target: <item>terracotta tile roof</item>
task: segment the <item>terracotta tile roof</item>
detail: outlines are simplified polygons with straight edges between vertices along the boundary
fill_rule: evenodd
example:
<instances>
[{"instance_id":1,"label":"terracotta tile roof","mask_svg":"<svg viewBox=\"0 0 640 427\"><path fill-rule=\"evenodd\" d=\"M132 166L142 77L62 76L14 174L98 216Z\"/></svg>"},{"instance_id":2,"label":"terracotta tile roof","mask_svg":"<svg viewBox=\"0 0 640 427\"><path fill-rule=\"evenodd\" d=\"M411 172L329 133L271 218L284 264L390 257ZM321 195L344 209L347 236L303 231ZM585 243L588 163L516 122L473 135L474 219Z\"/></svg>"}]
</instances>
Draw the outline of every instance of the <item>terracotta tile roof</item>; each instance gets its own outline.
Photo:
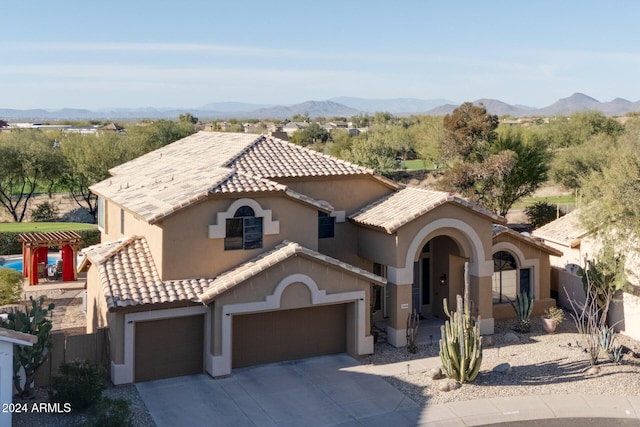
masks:
<instances>
[{"instance_id":1,"label":"terracotta tile roof","mask_svg":"<svg viewBox=\"0 0 640 427\"><path fill-rule=\"evenodd\" d=\"M271 178L319 176L352 175L358 175L373 174L373 171L339 159L274 138L264 138L251 146L227 165L243 173Z\"/></svg>"},{"instance_id":2,"label":"terracotta tile roof","mask_svg":"<svg viewBox=\"0 0 640 427\"><path fill-rule=\"evenodd\" d=\"M374 174L371 171L341 160L270 137L247 134L210 132L199 132L112 169L112 177L90 187L92 191L139 215L150 223L156 222L176 211L205 198L210 194L223 194L257 192L285 192L291 197L314 204L319 203L308 197L300 197L286 186L273 181L268 178Z\"/></svg>"},{"instance_id":3,"label":"terracotta tile roof","mask_svg":"<svg viewBox=\"0 0 640 427\"><path fill-rule=\"evenodd\" d=\"M305 248L298 244L293 242L284 241L281 245L279 245L271 251L265 253L241 265L218 276L211 284L208 289L200 295L200 299L203 303L208 304L217 296L273 266L293 256L299 255L334 266L347 272L354 274L372 282L382 285L386 284L386 279L369 272L336 259L332 258L310 249Z\"/></svg>"},{"instance_id":4,"label":"terracotta tile roof","mask_svg":"<svg viewBox=\"0 0 640 427\"><path fill-rule=\"evenodd\" d=\"M569 247L577 247L580 243L580 239L587 234L587 230L580 224L580 210L577 209L533 231L532 236Z\"/></svg>"},{"instance_id":5,"label":"terracotta tile roof","mask_svg":"<svg viewBox=\"0 0 640 427\"><path fill-rule=\"evenodd\" d=\"M210 284L211 279L192 279L165 281L161 280L154 263L147 243L144 238L136 236L128 239L96 245L83 250L89 261L97 267L101 286L109 309L148 304L168 303L186 301L198 302L198 295L204 291Z\"/></svg>"},{"instance_id":6,"label":"terracotta tile roof","mask_svg":"<svg viewBox=\"0 0 640 427\"><path fill-rule=\"evenodd\" d=\"M548 253L552 255L558 256L562 256L564 254L562 252L552 247L545 244L541 241L518 232L507 227L506 226L494 224L492 230L494 242L497 237L503 234L508 235L512 237L530 245L535 246Z\"/></svg>"},{"instance_id":7,"label":"terracotta tile roof","mask_svg":"<svg viewBox=\"0 0 640 427\"><path fill-rule=\"evenodd\" d=\"M447 193L420 188L405 187L373 203L350 216L350 219L359 224L381 228L391 234L404 225L445 203L452 202L490 218L494 222L504 223L505 219L489 211L460 198Z\"/></svg>"},{"instance_id":8,"label":"terracotta tile roof","mask_svg":"<svg viewBox=\"0 0 640 427\"><path fill-rule=\"evenodd\" d=\"M214 278L198 278L178 280L162 281L156 269L146 240L142 237L137 236L130 238L92 246L84 249L85 258L97 267L102 288L109 309L148 304L166 303L186 301L209 303L217 296L274 265L296 255L304 256L338 268L380 285L386 284L386 279L346 263L303 247L296 243L285 241L274 249Z\"/></svg>"}]
</instances>

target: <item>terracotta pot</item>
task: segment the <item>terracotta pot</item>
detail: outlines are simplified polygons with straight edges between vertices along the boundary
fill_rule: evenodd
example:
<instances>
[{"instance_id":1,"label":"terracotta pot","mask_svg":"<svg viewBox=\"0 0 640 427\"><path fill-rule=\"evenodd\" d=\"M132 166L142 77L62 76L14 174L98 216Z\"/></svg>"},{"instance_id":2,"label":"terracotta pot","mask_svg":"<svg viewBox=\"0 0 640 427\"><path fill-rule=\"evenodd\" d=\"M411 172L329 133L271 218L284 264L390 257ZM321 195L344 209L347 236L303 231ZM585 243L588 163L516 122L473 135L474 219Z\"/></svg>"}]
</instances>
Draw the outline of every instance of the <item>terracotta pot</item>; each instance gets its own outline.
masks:
<instances>
[{"instance_id":1,"label":"terracotta pot","mask_svg":"<svg viewBox=\"0 0 640 427\"><path fill-rule=\"evenodd\" d=\"M550 334L555 333L556 328L557 326L557 322L553 319L542 317L542 325L545 331Z\"/></svg>"}]
</instances>

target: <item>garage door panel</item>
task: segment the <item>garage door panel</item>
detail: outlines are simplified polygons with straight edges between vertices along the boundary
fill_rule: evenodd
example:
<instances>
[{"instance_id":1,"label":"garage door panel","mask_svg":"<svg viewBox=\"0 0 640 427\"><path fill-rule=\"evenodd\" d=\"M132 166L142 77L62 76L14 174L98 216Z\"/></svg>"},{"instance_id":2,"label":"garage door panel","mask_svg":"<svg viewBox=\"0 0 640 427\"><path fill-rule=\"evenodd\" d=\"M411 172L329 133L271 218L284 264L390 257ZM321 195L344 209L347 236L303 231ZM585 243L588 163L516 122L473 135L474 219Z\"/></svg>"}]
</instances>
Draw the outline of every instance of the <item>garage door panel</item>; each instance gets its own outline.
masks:
<instances>
[{"instance_id":1,"label":"garage door panel","mask_svg":"<svg viewBox=\"0 0 640 427\"><path fill-rule=\"evenodd\" d=\"M298 309L284 310L242 315L233 315L233 330L232 363L234 368L281 361L298 359L328 354L342 353L346 351L346 304L338 304Z\"/></svg>"},{"instance_id":2,"label":"garage door panel","mask_svg":"<svg viewBox=\"0 0 640 427\"><path fill-rule=\"evenodd\" d=\"M203 372L204 330L204 315L183 317L140 322L136 322L135 329L135 382L178 376L194 374Z\"/></svg>"}]
</instances>

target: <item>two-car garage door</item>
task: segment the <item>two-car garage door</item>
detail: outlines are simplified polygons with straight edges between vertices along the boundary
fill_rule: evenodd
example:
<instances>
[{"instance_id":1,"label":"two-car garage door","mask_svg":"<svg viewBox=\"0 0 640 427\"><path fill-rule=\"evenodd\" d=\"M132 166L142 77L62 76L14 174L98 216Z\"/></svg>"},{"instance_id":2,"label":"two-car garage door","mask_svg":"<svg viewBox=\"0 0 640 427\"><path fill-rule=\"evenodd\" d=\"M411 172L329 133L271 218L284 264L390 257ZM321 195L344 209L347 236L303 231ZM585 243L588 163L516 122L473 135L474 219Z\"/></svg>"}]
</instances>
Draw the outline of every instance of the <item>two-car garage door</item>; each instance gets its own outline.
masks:
<instances>
[{"instance_id":1,"label":"two-car garage door","mask_svg":"<svg viewBox=\"0 0 640 427\"><path fill-rule=\"evenodd\" d=\"M347 304L336 304L297 309L283 310L233 316L232 357L232 364L233 368L297 359L322 355L346 352L347 330Z\"/></svg>"},{"instance_id":2,"label":"two-car garage door","mask_svg":"<svg viewBox=\"0 0 640 427\"><path fill-rule=\"evenodd\" d=\"M232 315L232 368L304 358L328 354L342 353L347 351L347 304L336 304L304 308L273 311L250 314ZM146 321L135 321L134 381L137 382L200 373L204 373L204 315L189 316Z\"/></svg>"}]
</instances>

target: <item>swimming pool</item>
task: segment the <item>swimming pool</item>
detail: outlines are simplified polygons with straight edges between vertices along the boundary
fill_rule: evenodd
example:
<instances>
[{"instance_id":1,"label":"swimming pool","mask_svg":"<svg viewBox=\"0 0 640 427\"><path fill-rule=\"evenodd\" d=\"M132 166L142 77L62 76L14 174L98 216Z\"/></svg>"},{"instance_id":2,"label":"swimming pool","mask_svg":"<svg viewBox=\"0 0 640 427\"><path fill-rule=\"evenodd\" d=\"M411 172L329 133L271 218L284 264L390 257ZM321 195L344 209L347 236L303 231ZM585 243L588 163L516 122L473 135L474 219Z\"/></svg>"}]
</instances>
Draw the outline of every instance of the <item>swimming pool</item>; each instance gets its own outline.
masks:
<instances>
[{"instance_id":1,"label":"swimming pool","mask_svg":"<svg viewBox=\"0 0 640 427\"><path fill-rule=\"evenodd\" d=\"M15 260L6 262L5 264L0 266L0 267L11 268L20 272L24 271L23 270L23 262L22 258ZM60 255L50 255L47 259L47 264L52 265L50 264L55 264L60 257L58 256Z\"/></svg>"}]
</instances>

